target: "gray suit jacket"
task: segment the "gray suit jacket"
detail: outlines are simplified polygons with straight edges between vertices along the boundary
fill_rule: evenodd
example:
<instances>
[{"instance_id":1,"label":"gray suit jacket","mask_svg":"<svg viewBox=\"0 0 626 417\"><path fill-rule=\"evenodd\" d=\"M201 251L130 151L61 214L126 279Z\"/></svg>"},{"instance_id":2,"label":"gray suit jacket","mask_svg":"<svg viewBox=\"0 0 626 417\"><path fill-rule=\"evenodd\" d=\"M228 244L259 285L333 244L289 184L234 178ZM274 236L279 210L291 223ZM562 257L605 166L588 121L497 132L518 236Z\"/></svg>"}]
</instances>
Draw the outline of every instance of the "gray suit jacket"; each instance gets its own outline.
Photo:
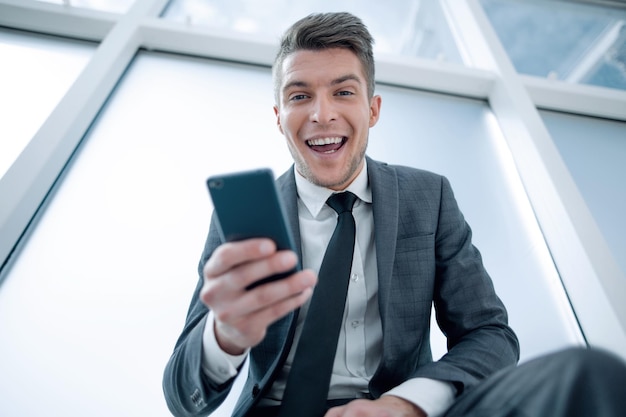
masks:
<instances>
[{"instance_id":1,"label":"gray suit jacket","mask_svg":"<svg viewBox=\"0 0 626 417\"><path fill-rule=\"evenodd\" d=\"M410 378L423 377L453 382L459 393L501 368L516 363L519 357L518 341L513 331L508 327L506 310L494 291L491 280L483 266L480 254L471 242L471 231L458 208L448 181L443 177L425 171L377 162L368 158L368 173L373 195L373 210L379 282L379 302L383 333L383 355L379 367L370 382L370 394L375 398ZM219 386L204 375L201 368L202 333L208 309L197 299L202 283L201 278L192 299L185 326L165 371L163 385L168 406L175 416L206 416L220 405L230 390L233 380ZM297 312L288 315L271 326L263 342L251 350L249 360L249 374L233 416L243 416L269 388L286 357L292 342ZM297 196L293 170L289 170L277 180L298 247L300 242L297 208ZM447 338L448 353L437 362L433 362L430 346L430 319L432 302L435 307L437 322ZM199 273L213 251L221 242L213 219L204 252L199 265Z\"/></svg>"}]
</instances>

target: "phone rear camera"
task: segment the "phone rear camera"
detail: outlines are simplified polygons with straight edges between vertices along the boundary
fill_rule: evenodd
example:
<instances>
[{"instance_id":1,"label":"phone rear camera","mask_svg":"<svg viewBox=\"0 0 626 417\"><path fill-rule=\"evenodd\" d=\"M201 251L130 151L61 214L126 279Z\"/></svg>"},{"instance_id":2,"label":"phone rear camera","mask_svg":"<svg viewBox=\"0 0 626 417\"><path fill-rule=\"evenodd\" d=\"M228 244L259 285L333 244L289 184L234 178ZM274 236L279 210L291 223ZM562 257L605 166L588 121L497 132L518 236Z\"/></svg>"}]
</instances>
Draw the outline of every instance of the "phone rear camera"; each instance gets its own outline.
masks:
<instances>
[{"instance_id":1,"label":"phone rear camera","mask_svg":"<svg viewBox=\"0 0 626 417\"><path fill-rule=\"evenodd\" d=\"M211 180L209 183L209 187L215 189L221 189L223 186L223 181L218 179L214 180Z\"/></svg>"}]
</instances>

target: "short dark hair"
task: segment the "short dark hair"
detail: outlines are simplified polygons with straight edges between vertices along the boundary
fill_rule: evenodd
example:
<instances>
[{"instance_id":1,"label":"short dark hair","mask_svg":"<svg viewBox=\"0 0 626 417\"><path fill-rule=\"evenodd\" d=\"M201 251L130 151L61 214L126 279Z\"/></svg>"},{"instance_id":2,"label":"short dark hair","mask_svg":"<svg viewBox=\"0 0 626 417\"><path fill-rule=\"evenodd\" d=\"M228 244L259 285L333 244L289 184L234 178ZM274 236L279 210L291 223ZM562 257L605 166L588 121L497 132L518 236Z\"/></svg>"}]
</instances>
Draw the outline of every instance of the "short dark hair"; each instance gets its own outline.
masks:
<instances>
[{"instance_id":1,"label":"short dark hair","mask_svg":"<svg viewBox=\"0 0 626 417\"><path fill-rule=\"evenodd\" d=\"M337 13L322 13L309 15L293 24L284 34L280 43L280 48L274 61L273 70L274 89L276 102L278 105L280 93L282 64L285 58L289 55L300 50L322 50L332 48L343 48L351 50L357 57L362 65L367 84L367 91L370 98L373 96L375 83L375 67L372 47L374 42L373 38L364 24L358 17L345 12Z\"/></svg>"}]
</instances>

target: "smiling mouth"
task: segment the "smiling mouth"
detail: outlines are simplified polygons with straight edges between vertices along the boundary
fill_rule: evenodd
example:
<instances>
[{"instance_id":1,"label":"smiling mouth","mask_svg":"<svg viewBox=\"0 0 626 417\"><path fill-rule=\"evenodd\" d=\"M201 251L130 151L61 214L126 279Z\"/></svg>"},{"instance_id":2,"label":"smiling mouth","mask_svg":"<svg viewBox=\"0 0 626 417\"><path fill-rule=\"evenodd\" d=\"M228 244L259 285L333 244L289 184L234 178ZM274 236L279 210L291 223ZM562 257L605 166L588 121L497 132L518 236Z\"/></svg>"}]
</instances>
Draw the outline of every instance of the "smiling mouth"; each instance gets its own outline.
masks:
<instances>
[{"instance_id":1,"label":"smiling mouth","mask_svg":"<svg viewBox=\"0 0 626 417\"><path fill-rule=\"evenodd\" d=\"M340 149L344 145L347 140L347 137L329 137L323 138L311 139L306 141L307 145L313 150L317 152L329 154L329 153L333 153Z\"/></svg>"}]
</instances>

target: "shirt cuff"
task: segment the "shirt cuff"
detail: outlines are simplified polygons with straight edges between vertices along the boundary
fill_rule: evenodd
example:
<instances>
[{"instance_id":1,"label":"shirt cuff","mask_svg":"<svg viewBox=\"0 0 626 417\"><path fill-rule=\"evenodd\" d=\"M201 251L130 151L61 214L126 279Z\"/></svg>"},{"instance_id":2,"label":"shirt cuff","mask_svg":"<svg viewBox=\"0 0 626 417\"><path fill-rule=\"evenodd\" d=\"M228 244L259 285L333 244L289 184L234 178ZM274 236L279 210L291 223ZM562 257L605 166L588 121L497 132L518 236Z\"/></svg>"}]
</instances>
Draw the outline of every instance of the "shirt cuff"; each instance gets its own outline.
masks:
<instances>
[{"instance_id":1,"label":"shirt cuff","mask_svg":"<svg viewBox=\"0 0 626 417\"><path fill-rule=\"evenodd\" d=\"M385 395L393 395L409 401L422 409L426 413L428 417L434 417L441 416L450 406L454 401L456 391L454 385L448 382L426 378L419 377L408 380L384 394Z\"/></svg>"},{"instance_id":2,"label":"shirt cuff","mask_svg":"<svg viewBox=\"0 0 626 417\"><path fill-rule=\"evenodd\" d=\"M202 370L211 380L218 384L222 384L226 382L237 375L239 366L243 363L247 356L249 350L240 355L233 356L225 352L220 348L215 336L214 327L214 316L211 310L209 311L203 332L202 363Z\"/></svg>"}]
</instances>

